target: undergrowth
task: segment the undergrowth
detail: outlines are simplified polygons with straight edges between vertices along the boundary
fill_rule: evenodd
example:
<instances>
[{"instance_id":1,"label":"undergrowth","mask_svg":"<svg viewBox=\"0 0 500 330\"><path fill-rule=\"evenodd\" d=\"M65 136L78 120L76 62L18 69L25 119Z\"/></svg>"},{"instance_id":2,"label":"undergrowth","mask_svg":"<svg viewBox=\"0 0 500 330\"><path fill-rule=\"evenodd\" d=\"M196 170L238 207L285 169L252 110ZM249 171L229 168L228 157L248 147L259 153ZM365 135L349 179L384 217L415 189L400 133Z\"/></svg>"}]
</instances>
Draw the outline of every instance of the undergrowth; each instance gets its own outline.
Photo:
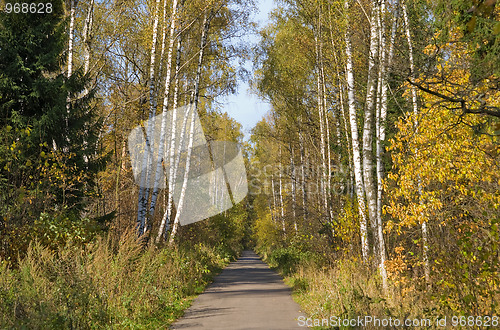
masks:
<instances>
[{"instance_id":1,"label":"undergrowth","mask_svg":"<svg viewBox=\"0 0 500 330\"><path fill-rule=\"evenodd\" d=\"M281 248L277 248L264 256L265 261L284 276L286 284L292 288L294 300L301 305L302 309L314 325L314 320L324 321L329 320L326 324L331 325L331 318L342 320L368 316L381 319L391 319L410 320L426 318L435 320L443 316L444 311L434 302L410 285L405 287L392 284L387 294L383 293L381 279L377 272L372 270L357 259L353 257L340 260L331 260L327 257L313 252L302 250L293 245ZM313 326L314 329L355 329L359 327L345 326ZM366 325L362 328L370 329L375 328Z\"/></svg>"},{"instance_id":2,"label":"undergrowth","mask_svg":"<svg viewBox=\"0 0 500 330\"><path fill-rule=\"evenodd\" d=\"M89 329L93 328L136 329L165 328L181 315L183 310L188 307L195 294L201 293L206 285L210 282L214 273L222 269L229 261L228 256L217 253L215 249L200 243L195 245L183 245L173 248L158 248L153 245L145 247L138 242L133 232L129 232L118 239L113 239L111 235L100 237L85 246L69 244L54 251L35 243L31 244L26 255L14 269L7 267L6 261L0 261L0 328L58 329L65 328Z\"/></svg>"}]
</instances>

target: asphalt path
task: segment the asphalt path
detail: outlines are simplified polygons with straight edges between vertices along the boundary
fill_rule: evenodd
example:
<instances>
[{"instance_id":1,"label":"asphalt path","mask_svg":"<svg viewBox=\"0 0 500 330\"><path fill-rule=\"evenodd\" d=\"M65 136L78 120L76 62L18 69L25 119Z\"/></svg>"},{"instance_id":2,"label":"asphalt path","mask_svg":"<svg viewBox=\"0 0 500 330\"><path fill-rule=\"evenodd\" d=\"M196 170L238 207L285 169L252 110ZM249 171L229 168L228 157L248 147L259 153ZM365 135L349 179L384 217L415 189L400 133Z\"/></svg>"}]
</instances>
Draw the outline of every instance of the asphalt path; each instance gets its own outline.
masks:
<instances>
[{"instance_id":1,"label":"asphalt path","mask_svg":"<svg viewBox=\"0 0 500 330\"><path fill-rule=\"evenodd\" d=\"M239 259L229 265L217 276L212 284L199 296L195 299L191 307L187 309L183 317L173 324L172 329L305 329L298 326L297 318L302 315L298 305L292 300L290 288L285 285L281 277L260 260L259 256L251 251L244 251Z\"/></svg>"}]
</instances>

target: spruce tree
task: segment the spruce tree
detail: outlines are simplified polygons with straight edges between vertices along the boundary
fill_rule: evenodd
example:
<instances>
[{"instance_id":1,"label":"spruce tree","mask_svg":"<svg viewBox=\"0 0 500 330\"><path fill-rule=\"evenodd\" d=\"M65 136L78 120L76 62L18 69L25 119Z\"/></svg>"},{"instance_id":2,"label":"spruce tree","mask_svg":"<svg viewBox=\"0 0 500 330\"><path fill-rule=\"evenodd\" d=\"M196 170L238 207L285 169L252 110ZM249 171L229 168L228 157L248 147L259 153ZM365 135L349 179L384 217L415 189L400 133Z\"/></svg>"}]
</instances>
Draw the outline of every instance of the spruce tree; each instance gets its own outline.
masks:
<instances>
[{"instance_id":1,"label":"spruce tree","mask_svg":"<svg viewBox=\"0 0 500 330\"><path fill-rule=\"evenodd\" d=\"M51 0L51 11L43 14L0 13L0 189L0 210L4 215L4 221L24 224L39 216L41 212L65 209L77 214L83 209L85 197L91 190L100 161L96 155L96 145L99 122L91 106L94 92L84 93L87 78L83 75L82 70L76 70L69 79L64 73L68 35L63 0Z\"/></svg>"}]
</instances>

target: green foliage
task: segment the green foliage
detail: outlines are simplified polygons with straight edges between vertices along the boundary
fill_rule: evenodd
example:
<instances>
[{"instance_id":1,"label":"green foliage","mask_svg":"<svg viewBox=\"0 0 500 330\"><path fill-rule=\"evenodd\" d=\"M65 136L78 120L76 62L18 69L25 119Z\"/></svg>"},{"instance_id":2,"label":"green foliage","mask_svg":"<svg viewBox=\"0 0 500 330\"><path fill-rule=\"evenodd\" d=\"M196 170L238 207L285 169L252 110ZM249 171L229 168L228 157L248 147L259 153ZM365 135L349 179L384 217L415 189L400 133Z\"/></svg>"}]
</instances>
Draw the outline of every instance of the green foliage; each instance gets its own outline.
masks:
<instances>
[{"instance_id":1,"label":"green foliage","mask_svg":"<svg viewBox=\"0 0 500 330\"><path fill-rule=\"evenodd\" d=\"M60 0L52 0L52 13L40 14L0 13L0 187L2 191L0 195L0 236L3 242L0 253L5 258L24 254L30 238L37 237L54 247L56 243L70 239L87 240L88 235L76 230L86 220L76 216L85 208L86 198L92 195L96 174L104 162L97 151L96 142L100 123L91 104L95 93L87 88L89 78L84 76L81 69L76 69L69 79L65 72L67 35L64 3ZM53 225L48 226L50 216L55 218ZM52 226L61 227L56 230Z\"/></svg>"},{"instance_id":2,"label":"green foliage","mask_svg":"<svg viewBox=\"0 0 500 330\"><path fill-rule=\"evenodd\" d=\"M280 246L281 240L280 230L275 222L271 218L271 214L263 214L260 218L260 215L255 221L253 229L253 233L255 237L256 245L256 250L262 254L266 257L270 254L272 250Z\"/></svg>"},{"instance_id":3,"label":"green foliage","mask_svg":"<svg viewBox=\"0 0 500 330\"><path fill-rule=\"evenodd\" d=\"M54 252L37 243L31 245L25 258L21 260L17 269L9 269L4 261L0 261L0 328L79 328L111 328L115 329L146 328L165 328L188 307L193 295L201 292L211 278L213 272L221 269L228 261L212 249L203 244L177 249L165 249L159 250L153 246L145 249L135 237L135 233L131 232L119 238L101 237L84 247L80 245L69 245Z\"/></svg>"},{"instance_id":4,"label":"green foliage","mask_svg":"<svg viewBox=\"0 0 500 330\"><path fill-rule=\"evenodd\" d=\"M291 274L296 272L298 267L302 265L311 264L318 264L318 257L313 253L309 251L305 251L300 249L294 245L286 247L282 248L278 248L272 251L272 252L267 259L271 267L278 269L283 275L287 276Z\"/></svg>"},{"instance_id":5,"label":"green foliage","mask_svg":"<svg viewBox=\"0 0 500 330\"><path fill-rule=\"evenodd\" d=\"M32 228L34 237L44 246L51 248L52 250L56 250L61 246L65 246L66 243L79 244L89 243L99 232L105 229L103 225L93 219L83 218L73 212L68 212L64 210L54 214L41 213L39 219L35 220L34 225Z\"/></svg>"},{"instance_id":6,"label":"green foliage","mask_svg":"<svg viewBox=\"0 0 500 330\"><path fill-rule=\"evenodd\" d=\"M468 43L470 52L473 58L471 70L473 79L477 80L486 78L493 74L500 75L500 65L498 58L500 55L500 6L498 1L488 0L470 0L464 1L455 0L453 1L440 1L436 2L436 14L440 19L436 20L436 26L444 32L440 36L446 40L449 36L448 31L458 27L463 35L460 39Z\"/></svg>"},{"instance_id":7,"label":"green foliage","mask_svg":"<svg viewBox=\"0 0 500 330\"><path fill-rule=\"evenodd\" d=\"M225 212L212 217L206 220L198 222L185 226L180 227L177 240L181 247L189 248L193 246L203 245L208 247L227 260L231 260L243 250L243 241L245 234L245 225L247 217L247 211L243 201Z\"/></svg>"}]
</instances>

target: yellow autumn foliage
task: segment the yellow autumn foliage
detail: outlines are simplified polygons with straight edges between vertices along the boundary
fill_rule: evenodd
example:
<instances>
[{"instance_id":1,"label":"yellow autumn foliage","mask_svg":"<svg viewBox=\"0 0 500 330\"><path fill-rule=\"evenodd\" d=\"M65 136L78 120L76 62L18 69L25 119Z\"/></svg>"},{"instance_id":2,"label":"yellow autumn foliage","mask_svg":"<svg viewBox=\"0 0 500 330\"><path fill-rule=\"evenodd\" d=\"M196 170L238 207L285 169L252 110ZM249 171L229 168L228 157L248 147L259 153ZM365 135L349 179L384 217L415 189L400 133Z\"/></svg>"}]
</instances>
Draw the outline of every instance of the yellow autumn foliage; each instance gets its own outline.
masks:
<instances>
[{"instance_id":1,"label":"yellow autumn foliage","mask_svg":"<svg viewBox=\"0 0 500 330\"><path fill-rule=\"evenodd\" d=\"M385 182L388 200L385 211L393 217L386 227L387 231L403 232L417 244L421 244L419 226L424 220L428 224L430 235L429 247L431 268L436 289L441 295L441 303L455 311L496 312L499 306L490 300L499 295L498 251L500 212L500 140L498 134L499 118L484 115L464 114L460 104L426 92L419 92L420 105L418 114L412 113L406 115L397 122L398 132L389 143L394 167ZM447 59L438 66L439 80L426 81L434 91L451 98L458 95L466 101L468 107L474 107L485 101L491 106L500 106L500 91L494 91L487 80L472 87L470 74L466 67L467 59L459 45L449 45ZM421 265L422 256L414 259L414 265Z\"/></svg>"}]
</instances>

